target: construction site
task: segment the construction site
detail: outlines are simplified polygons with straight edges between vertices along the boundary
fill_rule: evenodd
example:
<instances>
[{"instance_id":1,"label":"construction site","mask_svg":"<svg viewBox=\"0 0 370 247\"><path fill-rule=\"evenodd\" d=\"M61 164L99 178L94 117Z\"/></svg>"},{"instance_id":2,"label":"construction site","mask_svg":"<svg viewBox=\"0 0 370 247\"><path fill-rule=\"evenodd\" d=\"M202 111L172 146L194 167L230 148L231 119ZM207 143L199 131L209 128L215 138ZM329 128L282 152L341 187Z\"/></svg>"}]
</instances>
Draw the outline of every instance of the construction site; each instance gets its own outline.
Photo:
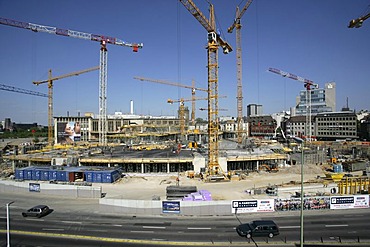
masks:
<instances>
[{"instance_id":1,"label":"construction site","mask_svg":"<svg viewBox=\"0 0 370 247\"><path fill-rule=\"evenodd\" d=\"M241 19L253 0L249 0L241 9L237 8L235 20L228 29L228 33L236 32L236 40L237 96L237 112L235 128L231 130L220 122L220 114L219 99L223 97L219 92L218 59L220 49L225 56L234 50L232 46L220 36L217 30L213 4L209 5L209 18L207 18L191 0L179 0L185 8L205 30L207 37L207 60L208 88L198 88L192 80L192 85L138 76L133 78L139 81L160 84L164 87L168 86L189 89L191 93L191 98L167 99L167 103L179 105L176 117L159 117L134 115L134 102L130 101L130 114L116 113L110 116L107 112L107 46L112 45L127 47L137 52L145 46L141 43L129 43L116 38L1 18L0 24L32 31L99 42L100 61L98 66L54 77L50 69L47 79L32 82L36 85L46 84L48 88L48 95L13 88L9 90L48 98L48 134L47 143L31 143L27 145L17 144L10 141L3 144L3 176L14 179L61 182L98 182L102 180L87 180L87 172L115 170L121 174L105 180L109 183L120 183L129 176L168 176L180 186L185 181L196 181L225 184L220 182L239 183L243 181L253 182L256 174L264 174L262 188L277 181L282 186L298 183L299 174L292 171L294 167L315 167L313 172L306 178L312 183L317 183L324 186L330 183L338 183L340 194L355 193L369 193L368 162L370 151L368 143L358 142L318 142L312 139L311 98L310 90L317 87L315 82L275 69L269 69L272 72L303 83L307 96L306 125L307 132L304 139L285 136L282 142L266 139L261 136L250 137L248 126L243 120L243 103L241 37ZM53 84L58 80L83 74L92 71L99 71L99 114L86 113L82 116L55 116L53 110ZM59 180L58 175L43 177L37 172L39 167L65 171L73 167L84 167L85 170L74 170ZM200 100L206 101L208 107L200 110L208 111L206 123L196 123L196 103ZM359 160L365 164L361 169L346 171L336 170L338 165L350 160ZM29 176L15 172L32 166ZM198 91L207 93L207 97L196 97ZM191 110L185 106L185 102L192 102ZM352 178L343 176L356 172ZM229 198L220 194L219 200ZM289 171L298 177L290 178ZM270 175L277 180L269 180ZM113 171L109 176L117 174Z\"/></svg>"}]
</instances>

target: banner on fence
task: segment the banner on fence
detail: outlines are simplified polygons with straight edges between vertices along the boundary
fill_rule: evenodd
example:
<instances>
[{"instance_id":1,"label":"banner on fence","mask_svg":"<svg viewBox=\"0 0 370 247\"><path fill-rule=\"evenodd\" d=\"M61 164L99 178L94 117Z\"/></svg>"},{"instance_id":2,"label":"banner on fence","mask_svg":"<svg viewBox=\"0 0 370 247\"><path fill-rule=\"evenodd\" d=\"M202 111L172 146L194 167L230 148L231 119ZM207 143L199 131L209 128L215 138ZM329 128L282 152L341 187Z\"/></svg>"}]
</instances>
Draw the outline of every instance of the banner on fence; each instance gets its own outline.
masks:
<instances>
[{"instance_id":1,"label":"banner on fence","mask_svg":"<svg viewBox=\"0 0 370 247\"><path fill-rule=\"evenodd\" d=\"M369 195L356 195L352 196L332 196L330 199L330 209L336 209L365 208L369 208Z\"/></svg>"},{"instance_id":2,"label":"banner on fence","mask_svg":"<svg viewBox=\"0 0 370 247\"><path fill-rule=\"evenodd\" d=\"M261 200L257 199L253 199L251 200L242 200L232 201L231 209L232 213L241 213L260 212L275 212L274 199L263 199Z\"/></svg>"},{"instance_id":3,"label":"banner on fence","mask_svg":"<svg viewBox=\"0 0 370 247\"><path fill-rule=\"evenodd\" d=\"M180 201L163 201L162 204L162 212L165 213L180 213Z\"/></svg>"}]
</instances>

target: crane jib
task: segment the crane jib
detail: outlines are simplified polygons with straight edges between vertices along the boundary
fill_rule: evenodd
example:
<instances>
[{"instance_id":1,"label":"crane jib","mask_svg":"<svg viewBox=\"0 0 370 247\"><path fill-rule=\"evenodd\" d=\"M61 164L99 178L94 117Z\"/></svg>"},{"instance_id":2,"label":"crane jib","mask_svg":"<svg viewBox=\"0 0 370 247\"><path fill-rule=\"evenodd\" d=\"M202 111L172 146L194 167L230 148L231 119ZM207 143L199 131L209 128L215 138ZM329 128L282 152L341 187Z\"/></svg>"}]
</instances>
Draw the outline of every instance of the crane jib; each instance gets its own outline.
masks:
<instances>
[{"instance_id":1,"label":"crane jib","mask_svg":"<svg viewBox=\"0 0 370 247\"><path fill-rule=\"evenodd\" d=\"M0 17L0 24L21 28L30 30L36 32L44 32L64 36L89 40L100 42L104 41L111 44L123 46L133 47L135 52L139 48L143 47L143 43L128 43L116 38L108 36L92 34L83 32L53 27L37 24L18 21Z\"/></svg>"}]
</instances>

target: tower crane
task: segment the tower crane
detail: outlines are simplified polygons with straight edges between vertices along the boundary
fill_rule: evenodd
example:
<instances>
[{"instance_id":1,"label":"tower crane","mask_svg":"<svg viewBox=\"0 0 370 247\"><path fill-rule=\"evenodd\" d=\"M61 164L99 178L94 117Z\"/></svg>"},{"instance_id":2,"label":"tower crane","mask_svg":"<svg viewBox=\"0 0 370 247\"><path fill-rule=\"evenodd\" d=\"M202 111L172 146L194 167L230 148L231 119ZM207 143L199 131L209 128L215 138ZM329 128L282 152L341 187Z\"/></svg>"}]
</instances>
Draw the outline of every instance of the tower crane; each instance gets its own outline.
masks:
<instances>
[{"instance_id":1,"label":"tower crane","mask_svg":"<svg viewBox=\"0 0 370 247\"><path fill-rule=\"evenodd\" d=\"M241 36L241 18L244 14L252 2L254 0L249 0L245 5L242 10L243 11L239 11L239 7L237 5L236 13L236 17L234 20L233 24L228 28L228 33L232 33L235 27L236 31L236 52L237 72L237 140L238 144L242 144L243 125L242 127L243 113L243 103L242 80L242 59Z\"/></svg>"},{"instance_id":2,"label":"tower crane","mask_svg":"<svg viewBox=\"0 0 370 247\"><path fill-rule=\"evenodd\" d=\"M49 70L48 75L48 79L46 80L38 81L34 81L33 84L38 85L45 83L49 84L48 85L48 143L51 147L53 144L53 81L73 76L78 76L78 75L99 69L99 65L95 67L91 68L66 74L60 76L54 77L52 77L52 73L51 69Z\"/></svg>"},{"instance_id":3,"label":"tower crane","mask_svg":"<svg viewBox=\"0 0 370 247\"><path fill-rule=\"evenodd\" d=\"M168 99L167 102L168 103L172 104L175 103L180 103L179 112L180 131L182 137L185 136L185 109L184 102L188 102L190 101L194 102L197 100L208 100L208 98L198 98L192 97L192 99L186 99L182 98L177 100ZM219 98L226 98L226 96L219 96ZM202 109L201 107L200 109Z\"/></svg>"},{"instance_id":4,"label":"tower crane","mask_svg":"<svg viewBox=\"0 0 370 247\"><path fill-rule=\"evenodd\" d=\"M4 84L0 84L0 90L8 91L13 92L21 93L31 95L43 97L48 97L48 95L40 92L28 90L20 88L15 87L13 86L9 86Z\"/></svg>"},{"instance_id":5,"label":"tower crane","mask_svg":"<svg viewBox=\"0 0 370 247\"><path fill-rule=\"evenodd\" d=\"M108 36L100 35L65 29L54 27L46 26L38 24L30 23L23 22L0 17L0 24L21 28L36 32L46 32L46 33L82 39L100 42L100 59L99 82L99 144L106 147L107 141L107 112L106 114L107 106L106 104L107 98L107 44L111 44L133 48L133 52L137 52L139 48L143 47L143 43L128 43L117 38Z\"/></svg>"},{"instance_id":6,"label":"tower crane","mask_svg":"<svg viewBox=\"0 0 370 247\"><path fill-rule=\"evenodd\" d=\"M306 129L307 141L311 141L312 134L311 131L312 131L311 126L311 89L318 88L318 84L317 84L312 81L308 79L303 78L294 74L288 73L275 68L269 68L268 71L271 72L275 73L284 77L285 77L304 83L304 86L306 90Z\"/></svg>"},{"instance_id":7,"label":"tower crane","mask_svg":"<svg viewBox=\"0 0 370 247\"><path fill-rule=\"evenodd\" d=\"M222 175L224 179L228 179L226 175L222 170L218 160L219 156L218 137L219 122L218 115L218 49L221 45L224 54L227 54L233 50L229 43L225 41L217 34L214 12L214 6L210 3L210 16L208 20L195 4L192 0L179 0L185 7L198 21L206 30L208 34L207 56L208 56L208 122L208 136L209 142L208 163L207 172L211 180L213 175L214 176Z\"/></svg>"},{"instance_id":8,"label":"tower crane","mask_svg":"<svg viewBox=\"0 0 370 247\"><path fill-rule=\"evenodd\" d=\"M209 91L206 89L195 87L195 82L196 81L192 80L192 86L190 86L182 84L175 82L171 82L163 80L153 79L141 77L135 77L133 78L142 81L146 81L151 82L168 85L185 88L193 90L192 91L192 105L191 120L193 125L195 125L195 102L196 100L195 95L195 90L207 92Z\"/></svg>"}]
</instances>

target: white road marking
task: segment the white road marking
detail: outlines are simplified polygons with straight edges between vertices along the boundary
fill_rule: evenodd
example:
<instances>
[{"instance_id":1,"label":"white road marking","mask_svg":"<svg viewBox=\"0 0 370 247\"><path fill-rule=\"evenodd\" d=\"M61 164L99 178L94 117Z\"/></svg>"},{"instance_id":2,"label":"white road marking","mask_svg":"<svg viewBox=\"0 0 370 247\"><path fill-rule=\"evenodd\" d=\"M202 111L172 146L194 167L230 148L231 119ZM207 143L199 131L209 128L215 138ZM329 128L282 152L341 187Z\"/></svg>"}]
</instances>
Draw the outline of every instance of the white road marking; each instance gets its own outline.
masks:
<instances>
[{"instance_id":1,"label":"white road marking","mask_svg":"<svg viewBox=\"0 0 370 247\"><path fill-rule=\"evenodd\" d=\"M154 233L154 231L131 231L129 232L136 233Z\"/></svg>"},{"instance_id":2,"label":"white road marking","mask_svg":"<svg viewBox=\"0 0 370 247\"><path fill-rule=\"evenodd\" d=\"M340 225L326 225L324 226L329 228L330 227L348 227L348 224L344 224Z\"/></svg>"},{"instance_id":3,"label":"white road marking","mask_svg":"<svg viewBox=\"0 0 370 247\"><path fill-rule=\"evenodd\" d=\"M143 226L143 228L154 229L166 229L166 227L158 226Z\"/></svg>"},{"instance_id":4,"label":"white road marking","mask_svg":"<svg viewBox=\"0 0 370 247\"><path fill-rule=\"evenodd\" d=\"M32 221L44 221L44 219L32 218L28 218L25 220Z\"/></svg>"},{"instance_id":5,"label":"white road marking","mask_svg":"<svg viewBox=\"0 0 370 247\"><path fill-rule=\"evenodd\" d=\"M204 228L198 227L200 228L194 227L189 227L186 229L193 230L210 230L213 228Z\"/></svg>"},{"instance_id":6,"label":"white road marking","mask_svg":"<svg viewBox=\"0 0 370 247\"><path fill-rule=\"evenodd\" d=\"M62 223L73 224L82 224L82 222L70 221L62 221Z\"/></svg>"},{"instance_id":7,"label":"white road marking","mask_svg":"<svg viewBox=\"0 0 370 247\"><path fill-rule=\"evenodd\" d=\"M279 226L280 229L289 229L300 228L300 226Z\"/></svg>"}]
</instances>

